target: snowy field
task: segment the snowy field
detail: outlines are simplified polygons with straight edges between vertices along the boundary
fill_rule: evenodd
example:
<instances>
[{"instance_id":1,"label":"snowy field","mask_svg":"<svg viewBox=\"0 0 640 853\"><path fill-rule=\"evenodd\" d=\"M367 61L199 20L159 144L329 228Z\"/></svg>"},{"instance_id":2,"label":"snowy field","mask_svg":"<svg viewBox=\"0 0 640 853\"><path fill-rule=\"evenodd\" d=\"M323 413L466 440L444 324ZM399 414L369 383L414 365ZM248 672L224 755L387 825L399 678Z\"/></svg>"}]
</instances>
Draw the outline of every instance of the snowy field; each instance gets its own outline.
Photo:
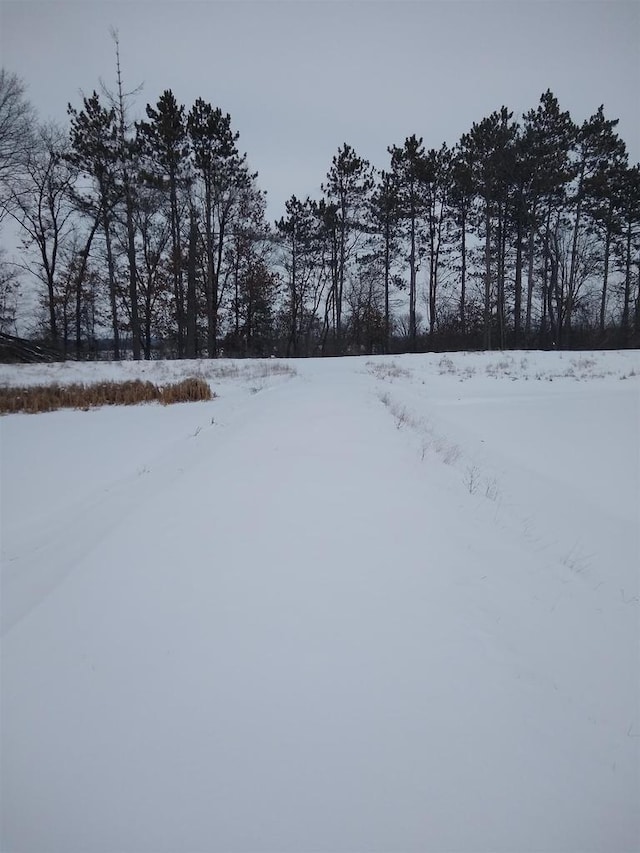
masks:
<instances>
[{"instance_id":1,"label":"snowy field","mask_svg":"<svg viewBox=\"0 0 640 853\"><path fill-rule=\"evenodd\" d=\"M640 352L536 353L532 352L253 362L200 362L0 367L0 382L13 385L141 376L160 382L195 374L205 376L218 398L206 403L15 415L0 418L2 573L2 852L125 853L368 851L615 853L640 849L640 597Z\"/></svg>"}]
</instances>

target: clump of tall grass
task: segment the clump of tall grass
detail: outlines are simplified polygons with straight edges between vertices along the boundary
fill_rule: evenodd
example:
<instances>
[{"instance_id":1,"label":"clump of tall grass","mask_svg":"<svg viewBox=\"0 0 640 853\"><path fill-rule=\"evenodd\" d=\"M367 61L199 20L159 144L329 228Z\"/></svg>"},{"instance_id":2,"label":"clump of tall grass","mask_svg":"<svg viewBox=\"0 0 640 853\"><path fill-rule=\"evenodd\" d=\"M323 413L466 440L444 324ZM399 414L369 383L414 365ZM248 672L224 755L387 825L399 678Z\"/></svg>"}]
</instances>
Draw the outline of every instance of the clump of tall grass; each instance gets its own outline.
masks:
<instances>
[{"instance_id":1,"label":"clump of tall grass","mask_svg":"<svg viewBox=\"0 0 640 853\"><path fill-rule=\"evenodd\" d=\"M204 379L197 377L190 377L183 380L164 386L159 389L160 393L160 403L167 404L186 402L195 402L209 400L215 396L211 391L209 384Z\"/></svg>"},{"instance_id":2,"label":"clump of tall grass","mask_svg":"<svg viewBox=\"0 0 640 853\"><path fill-rule=\"evenodd\" d=\"M0 387L0 414L49 412L63 408L88 409L108 405L126 406L152 402L158 402L165 405L175 403L211 400L214 396L208 383L201 378L191 377L172 384L159 386L151 382L138 379L118 382L106 381L87 385L79 383L67 385L52 384L45 386L21 387Z\"/></svg>"}]
</instances>

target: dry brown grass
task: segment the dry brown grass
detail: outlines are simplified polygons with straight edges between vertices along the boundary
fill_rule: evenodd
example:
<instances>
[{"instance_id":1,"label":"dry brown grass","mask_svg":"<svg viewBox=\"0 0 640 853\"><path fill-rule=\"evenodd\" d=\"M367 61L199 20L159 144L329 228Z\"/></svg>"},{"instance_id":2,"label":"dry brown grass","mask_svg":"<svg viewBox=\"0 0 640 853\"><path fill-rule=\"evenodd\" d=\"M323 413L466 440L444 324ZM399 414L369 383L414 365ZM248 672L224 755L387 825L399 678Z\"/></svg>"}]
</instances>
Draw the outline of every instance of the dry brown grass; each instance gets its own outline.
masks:
<instances>
[{"instance_id":1,"label":"dry brown grass","mask_svg":"<svg viewBox=\"0 0 640 853\"><path fill-rule=\"evenodd\" d=\"M164 404L168 404L184 402L194 402L212 399L212 393L207 382L201 378L191 377L180 381L160 388L160 401Z\"/></svg>"},{"instance_id":2,"label":"dry brown grass","mask_svg":"<svg viewBox=\"0 0 640 853\"><path fill-rule=\"evenodd\" d=\"M157 402L164 404L210 400L214 396L207 382L200 378L188 378L179 382L163 386L158 386L149 381L135 380L116 382L103 382L87 385L82 384L37 386L32 387L0 388L0 414L48 412L63 408L87 409L108 405L134 405L142 403Z\"/></svg>"}]
</instances>

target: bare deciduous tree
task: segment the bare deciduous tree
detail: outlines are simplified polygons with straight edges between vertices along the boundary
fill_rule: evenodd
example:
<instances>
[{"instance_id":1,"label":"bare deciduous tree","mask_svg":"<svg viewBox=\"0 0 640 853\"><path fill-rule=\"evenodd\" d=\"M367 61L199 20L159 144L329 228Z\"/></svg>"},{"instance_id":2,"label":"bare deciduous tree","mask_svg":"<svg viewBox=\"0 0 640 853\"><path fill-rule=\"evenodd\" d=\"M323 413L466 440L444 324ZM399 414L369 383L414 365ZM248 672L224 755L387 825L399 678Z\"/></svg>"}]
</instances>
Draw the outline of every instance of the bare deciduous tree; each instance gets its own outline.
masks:
<instances>
[{"instance_id":1,"label":"bare deciduous tree","mask_svg":"<svg viewBox=\"0 0 640 853\"><path fill-rule=\"evenodd\" d=\"M18 177L28 159L34 140L35 111L27 99L24 83L18 76L1 67L0 72L0 222L7 212L11 194L9 189L13 181Z\"/></svg>"},{"instance_id":2,"label":"bare deciduous tree","mask_svg":"<svg viewBox=\"0 0 640 853\"><path fill-rule=\"evenodd\" d=\"M57 343L59 335L56 305L59 295L60 260L63 248L73 233L73 208L70 202L70 192L74 179L74 169L65 158L66 137L63 131L54 125L40 127L37 139L24 167L24 174L12 184L9 211L20 227L24 253L21 267L43 283L46 289L46 301L49 317L49 332L53 342Z\"/></svg>"}]
</instances>

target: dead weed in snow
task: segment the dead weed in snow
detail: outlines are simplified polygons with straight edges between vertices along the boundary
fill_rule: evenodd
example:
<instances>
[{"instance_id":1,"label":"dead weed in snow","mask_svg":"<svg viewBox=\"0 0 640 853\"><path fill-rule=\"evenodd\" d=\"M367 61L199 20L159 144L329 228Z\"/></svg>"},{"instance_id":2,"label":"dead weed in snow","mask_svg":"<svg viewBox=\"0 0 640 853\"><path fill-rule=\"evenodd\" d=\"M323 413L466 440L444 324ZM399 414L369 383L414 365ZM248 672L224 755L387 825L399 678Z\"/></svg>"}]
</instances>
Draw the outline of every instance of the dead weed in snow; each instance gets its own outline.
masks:
<instances>
[{"instance_id":1,"label":"dead weed in snow","mask_svg":"<svg viewBox=\"0 0 640 853\"><path fill-rule=\"evenodd\" d=\"M158 402L165 405L175 403L211 400L214 396L208 383L201 378L191 377L175 383L159 386L151 382L137 379L119 382L109 381L87 385L78 383L67 385L54 384L45 386L19 387L0 387L0 414L49 412L63 408L87 409L108 405L117 405L126 406L152 402Z\"/></svg>"}]
</instances>

